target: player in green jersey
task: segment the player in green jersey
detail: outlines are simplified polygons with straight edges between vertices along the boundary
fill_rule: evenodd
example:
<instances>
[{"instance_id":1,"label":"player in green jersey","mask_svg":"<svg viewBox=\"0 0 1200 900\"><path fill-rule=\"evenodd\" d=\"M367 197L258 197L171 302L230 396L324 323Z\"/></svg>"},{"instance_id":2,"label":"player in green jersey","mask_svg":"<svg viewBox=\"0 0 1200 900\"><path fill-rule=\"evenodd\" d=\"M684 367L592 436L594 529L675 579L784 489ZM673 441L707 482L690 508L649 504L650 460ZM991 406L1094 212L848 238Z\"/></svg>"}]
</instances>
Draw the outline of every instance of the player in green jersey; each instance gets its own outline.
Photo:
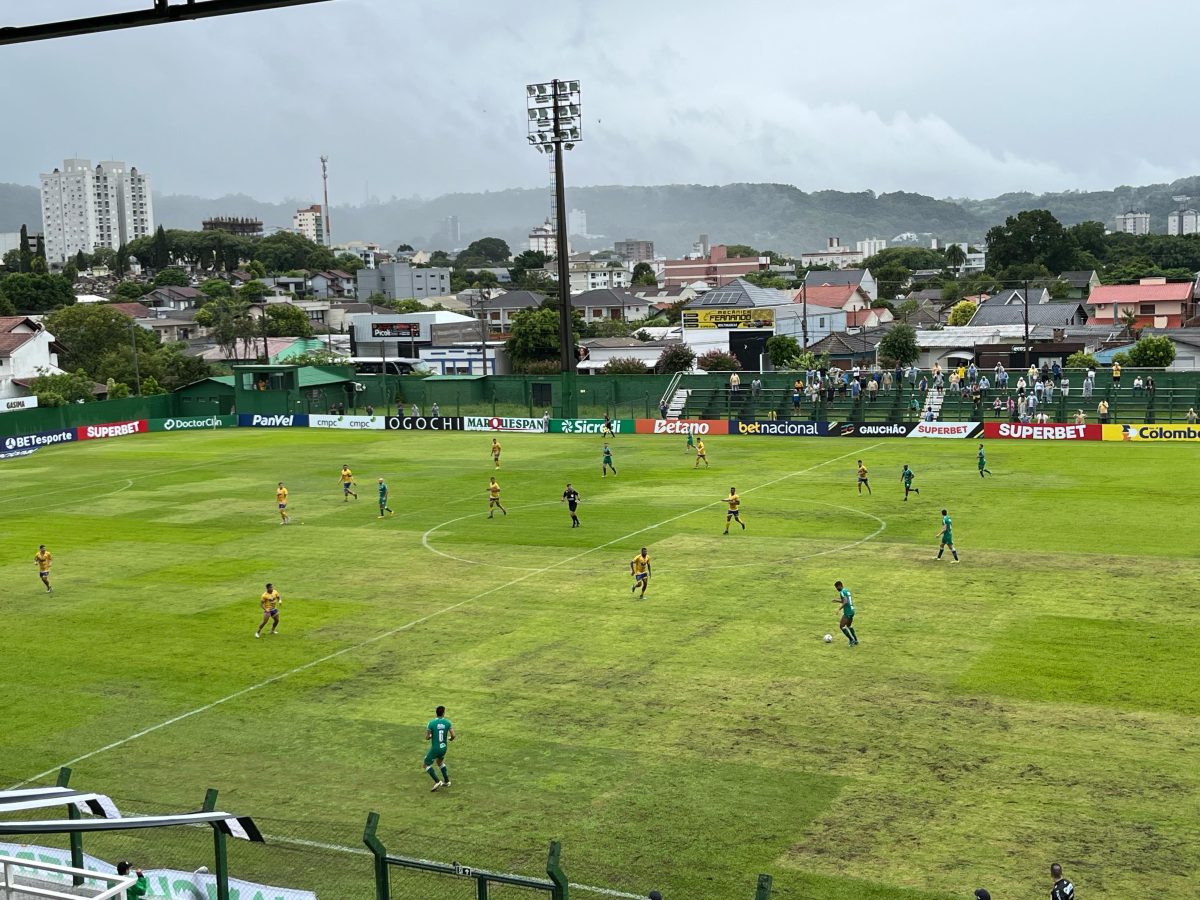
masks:
<instances>
[{"instance_id":1,"label":"player in green jersey","mask_svg":"<svg viewBox=\"0 0 1200 900\"><path fill-rule=\"evenodd\" d=\"M435 711L436 717L428 723L425 739L430 741L430 747L425 756L423 766L434 782L432 792L451 785L444 760L448 747L448 742L454 740L456 736L451 722L445 716L445 706L438 706Z\"/></svg>"},{"instance_id":2,"label":"player in green jersey","mask_svg":"<svg viewBox=\"0 0 1200 900\"><path fill-rule=\"evenodd\" d=\"M389 491L384 479L381 476L378 480L378 494L379 514L378 518L385 518L385 513L388 515L394 515L393 511L388 505Z\"/></svg>"},{"instance_id":3,"label":"player in green jersey","mask_svg":"<svg viewBox=\"0 0 1200 900\"><path fill-rule=\"evenodd\" d=\"M981 442L978 446L977 460L979 475L981 478L985 478L985 473L989 475L992 474L989 469L986 468L986 458L984 446Z\"/></svg>"},{"instance_id":4,"label":"player in green jersey","mask_svg":"<svg viewBox=\"0 0 1200 900\"><path fill-rule=\"evenodd\" d=\"M941 512L943 525L940 534L940 545L936 559L941 559L944 551L948 546L951 551L954 563L959 562L959 558L953 542L952 523L951 519L946 509L942 509Z\"/></svg>"},{"instance_id":5,"label":"player in green jersey","mask_svg":"<svg viewBox=\"0 0 1200 900\"><path fill-rule=\"evenodd\" d=\"M695 442L694 435L692 431L688 429L686 442L685 451L690 453L694 450Z\"/></svg>"},{"instance_id":6,"label":"player in green jersey","mask_svg":"<svg viewBox=\"0 0 1200 900\"><path fill-rule=\"evenodd\" d=\"M602 477L606 477L607 470L611 469L614 475L618 475L613 462L612 452L607 442L603 444Z\"/></svg>"},{"instance_id":7,"label":"player in green jersey","mask_svg":"<svg viewBox=\"0 0 1200 900\"><path fill-rule=\"evenodd\" d=\"M906 502L910 492L920 494L920 490L912 486L912 484L915 474L907 464L904 464L902 472L902 478L904 489L904 501Z\"/></svg>"},{"instance_id":8,"label":"player in green jersey","mask_svg":"<svg viewBox=\"0 0 1200 900\"><path fill-rule=\"evenodd\" d=\"M848 638L850 648L859 644L853 624L855 612L851 593L840 580L835 582L835 590L839 593L833 602L840 606L841 616L839 626L841 631Z\"/></svg>"}]
</instances>

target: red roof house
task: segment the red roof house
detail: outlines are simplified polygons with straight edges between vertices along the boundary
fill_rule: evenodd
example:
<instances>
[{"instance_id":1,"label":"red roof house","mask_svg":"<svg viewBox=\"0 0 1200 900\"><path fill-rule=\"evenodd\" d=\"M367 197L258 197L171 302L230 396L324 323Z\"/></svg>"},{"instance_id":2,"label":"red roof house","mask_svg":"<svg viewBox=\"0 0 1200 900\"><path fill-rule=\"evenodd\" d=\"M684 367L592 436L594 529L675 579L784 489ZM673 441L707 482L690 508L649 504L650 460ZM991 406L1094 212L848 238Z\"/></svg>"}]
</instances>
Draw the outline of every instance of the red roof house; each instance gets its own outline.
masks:
<instances>
[{"instance_id":1,"label":"red roof house","mask_svg":"<svg viewBox=\"0 0 1200 900\"><path fill-rule=\"evenodd\" d=\"M1094 288L1085 302L1089 309L1089 324L1121 326L1124 318L1131 311L1136 319L1133 327L1178 328L1192 315L1193 301L1193 284L1189 282L1169 282L1160 277L1142 279L1135 285L1101 285Z\"/></svg>"}]
</instances>

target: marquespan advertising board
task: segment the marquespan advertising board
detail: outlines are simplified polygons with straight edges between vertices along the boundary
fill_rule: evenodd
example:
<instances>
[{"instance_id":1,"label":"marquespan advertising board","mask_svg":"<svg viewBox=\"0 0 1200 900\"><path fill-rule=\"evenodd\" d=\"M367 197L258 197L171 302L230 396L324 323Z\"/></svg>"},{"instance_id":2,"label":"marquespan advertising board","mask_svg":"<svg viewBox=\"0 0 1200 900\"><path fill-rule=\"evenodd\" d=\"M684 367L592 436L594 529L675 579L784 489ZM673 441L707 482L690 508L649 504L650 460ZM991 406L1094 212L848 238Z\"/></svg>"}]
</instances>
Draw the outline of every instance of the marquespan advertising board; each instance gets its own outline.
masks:
<instances>
[{"instance_id":1,"label":"marquespan advertising board","mask_svg":"<svg viewBox=\"0 0 1200 900\"><path fill-rule=\"evenodd\" d=\"M544 433L547 429L547 422L542 418L504 417L488 417L468 416L463 418L465 431L496 431Z\"/></svg>"}]
</instances>

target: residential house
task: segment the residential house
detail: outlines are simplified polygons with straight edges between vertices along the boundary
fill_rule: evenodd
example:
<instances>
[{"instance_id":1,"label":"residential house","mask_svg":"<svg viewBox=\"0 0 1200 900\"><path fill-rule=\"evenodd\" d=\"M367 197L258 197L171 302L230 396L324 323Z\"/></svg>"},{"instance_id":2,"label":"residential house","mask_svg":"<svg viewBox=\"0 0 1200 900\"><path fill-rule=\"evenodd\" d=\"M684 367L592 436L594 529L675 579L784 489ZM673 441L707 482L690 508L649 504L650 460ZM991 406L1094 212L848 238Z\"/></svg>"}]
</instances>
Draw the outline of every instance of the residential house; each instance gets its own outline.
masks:
<instances>
[{"instance_id":1,"label":"residential house","mask_svg":"<svg viewBox=\"0 0 1200 900\"><path fill-rule=\"evenodd\" d=\"M180 311L199 306L208 299L206 295L194 287L161 286L144 295L141 302L157 311Z\"/></svg>"},{"instance_id":2,"label":"residential house","mask_svg":"<svg viewBox=\"0 0 1200 900\"><path fill-rule=\"evenodd\" d=\"M342 270L327 270L316 272L310 275L308 281L308 287L313 297L320 299L337 299L355 296L357 284L354 276Z\"/></svg>"},{"instance_id":3,"label":"residential house","mask_svg":"<svg viewBox=\"0 0 1200 900\"><path fill-rule=\"evenodd\" d=\"M613 359L637 359L646 364L652 370L665 349L681 344L680 340L668 340L642 341L632 337L600 338L584 339L580 341L580 346L585 352L577 367L580 372L593 373L603 370L606 364Z\"/></svg>"},{"instance_id":4,"label":"residential house","mask_svg":"<svg viewBox=\"0 0 1200 900\"><path fill-rule=\"evenodd\" d=\"M1123 325L1126 317L1132 313L1134 328L1178 328L1194 314L1193 282L1167 282L1165 278L1142 278L1137 285L1101 285L1094 288L1085 303L1091 310L1091 324Z\"/></svg>"},{"instance_id":5,"label":"residential house","mask_svg":"<svg viewBox=\"0 0 1200 900\"><path fill-rule=\"evenodd\" d=\"M1093 270L1065 271L1058 276L1058 280L1069 286L1069 291L1065 293L1065 298L1086 300L1094 288L1100 286L1101 282L1097 272Z\"/></svg>"},{"instance_id":6,"label":"residential house","mask_svg":"<svg viewBox=\"0 0 1200 900\"><path fill-rule=\"evenodd\" d=\"M65 350L40 323L31 318L23 316L0 317L0 400L30 396L29 383L41 373L63 374L58 365L58 354Z\"/></svg>"},{"instance_id":7,"label":"residential house","mask_svg":"<svg viewBox=\"0 0 1200 900\"><path fill-rule=\"evenodd\" d=\"M695 298L699 294L692 286L660 287L656 285L631 285L627 290L627 292L647 300L653 305L658 307L669 306L682 301L685 302Z\"/></svg>"},{"instance_id":8,"label":"residential house","mask_svg":"<svg viewBox=\"0 0 1200 900\"><path fill-rule=\"evenodd\" d=\"M610 288L588 290L571 297L572 307L580 311L586 323L606 320L626 321L644 319L649 313L649 302L644 298Z\"/></svg>"},{"instance_id":9,"label":"residential house","mask_svg":"<svg viewBox=\"0 0 1200 900\"><path fill-rule=\"evenodd\" d=\"M540 307L546 298L544 295L529 291L512 291L482 300L474 305L474 315L477 317L481 315L487 320L490 334L507 334L510 330L513 317L520 310Z\"/></svg>"},{"instance_id":10,"label":"residential house","mask_svg":"<svg viewBox=\"0 0 1200 900\"><path fill-rule=\"evenodd\" d=\"M1043 289L1029 291L1029 303L1027 311L1023 291L1019 290L1002 291L982 302L969 322L969 326L987 326L1017 324L1041 325L1055 327L1087 325L1088 315L1086 304L1081 300L1057 303L1049 302L1049 292ZM1040 295L1048 299L1039 299Z\"/></svg>"},{"instance_id":11,"label":"residential house","mask_svg":"<svg viewBox=\"0 0 1200 900\"><path fill-rule=\"evenodd\" d=\"M624 289L630 285L631 272L620 263L588 260L583 262L571 262L569 265L570 293L579 293L600 289ZM558 275L555 269L554 276Z\"/></svg>"},{"instance_id":12,"label":"residential house","mask_svg":"<svg viewBox=\"0 0 1200 900\"><path fill-rule=\"evenodd\" d=\"M871 305L871 298L861 286L851 283L836 285L806 285L800 289L791 291L794 301L799 304L841 310L846 313L846 328L860 328L874 327L892 321L892 312L885 307L874 309Z\"/></svg>"},{"instance_id":13,"label":"residential house","mask_svg":"<svg viewBox=\"0 0 1200 900\"><path fill-rule=\"evenodd\" d=\"M683 341L699 355L712 350L735 353L747 368L758 368L758 355L765 351L765 341L775 333L776 316L783 310L790 310L792 304L790 292L757 286L739 277L721 287L708 291L688 302L682 309Z\"/></svg>"},{"instance_id":14,"label":"residential house","mask_svg":"<svg viewBox=\"0 0 1200 900\"><path fill-rule=\"evenodd\" d=\"M725 245L713 245L706 256L698 258L671 260L665 262L660 283L669 288L702 281L714 288L722 287L733 280L751 272L767 270L769 263L768 257L728 257Z\"/></svg>"},{"instance_id":15,"label":"residential house","mask_svg":"<svg viewBox=\"0 0 1200 900\"><path fill-rule=\"evenodd\" d=\"M854 333L836 332L828 335L809 347L810 351L816 355L828 354L830 361L844 370L856 365L865 366L873 365L876 361L878 345L889 330L886 326Z\"/></svg>"},{"instance_id":16,"label":"residential house","mask_svg":"<svg viewBox=\"0 0 1200 900\"><path fill-rule=\"evenodd\" d=\"M187 341L203 336L207 332L195 322L196 306L177 310L161 307L152 311L153 315L148 318L134 318L139 326L155 332L163 343Z\"/></svg>"},{"instance_id":17,"label":"residential house","mask_svg":"<svg viewBox=\"0 0 1200 900\"><path fill-rule=\"evenodd\" d=\"M871 302L878 299L878 285L877 281L869 269L844 269L835 271L813 270L806 273L803 285L808 288L830 286L853 285L862 289Z\"/></svg>"}]
</instances>

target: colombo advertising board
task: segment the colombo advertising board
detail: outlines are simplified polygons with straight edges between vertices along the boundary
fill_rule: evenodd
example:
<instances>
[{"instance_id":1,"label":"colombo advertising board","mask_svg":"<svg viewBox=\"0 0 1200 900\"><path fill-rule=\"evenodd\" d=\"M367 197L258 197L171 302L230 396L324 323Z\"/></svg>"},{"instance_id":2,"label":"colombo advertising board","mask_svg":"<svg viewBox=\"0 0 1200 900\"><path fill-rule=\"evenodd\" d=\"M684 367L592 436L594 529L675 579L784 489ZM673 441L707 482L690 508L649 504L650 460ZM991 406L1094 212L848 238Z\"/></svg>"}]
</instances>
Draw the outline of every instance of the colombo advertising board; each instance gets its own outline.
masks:
<instances>
[{"instance_id":1,"label":"colombo advertising board","mask_svg":"<svg viewBox=\"0 0 1200 900\"><path fill-rule=\"evenodd\" d=\"M550 429L551 433L576 434L600 434L605 431L605 419L550 419ZM636 421L632 419L614 419L608 421L613 434L628 434L635 433L636 427Z\"/></svg>"},{"instance_id":2,"label":"colombo advertising board","mask_svg":"<svg viewBox=\"0 0 1200 900\"><path fill-rule=\"evenodd\" d=\"M728 420L690 420L636 419L635 424L635 431L639 434L670 434L685 435L689 433L700 436L713 434L718 435L725 435L730 433L730 424Z\"/></svg>"},{"instance_id":3,"label":"colombo advertising board","mask_svg":"<svg viewBox=\"0 0 1200 900\"><path fill-rule=\"evenodd\" d=\"M1037 424L998 422L987 422L983 428L983 437L988 438L1044 440L1100 440L1102 436L1102 426L1094 424Z\"/></svg>"},{"instance_id":4,"label":"colombo advertising board","mask_svg":"<svg viewBox=\"0 0 1200 900\"><path fill-rule=\"evenodd\" d=\"M1151 442L1189 442L1200 441L1200 425L1143 424L1106 425L1101 426L1104 441Z\"/></svg>"}]
</instances>

